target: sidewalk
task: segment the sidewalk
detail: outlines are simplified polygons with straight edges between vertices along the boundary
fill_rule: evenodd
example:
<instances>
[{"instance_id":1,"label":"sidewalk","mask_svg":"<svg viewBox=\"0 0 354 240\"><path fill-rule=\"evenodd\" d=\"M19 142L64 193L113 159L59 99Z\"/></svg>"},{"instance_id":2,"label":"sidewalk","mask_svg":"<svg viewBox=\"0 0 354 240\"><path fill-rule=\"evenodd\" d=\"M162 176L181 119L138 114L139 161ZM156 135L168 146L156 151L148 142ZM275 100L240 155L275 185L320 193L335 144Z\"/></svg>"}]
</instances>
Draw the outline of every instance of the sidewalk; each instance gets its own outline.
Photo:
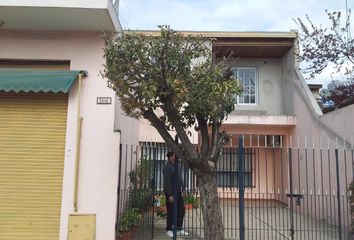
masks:
<instances>
[{"instance_id":1,"label":"sidewalk","mask_svg":"<svg viewBox=\"0 0 354 240\"><path fill-rule=\"evenodd\" d=\"M165 224L166 226L165 219L156 219L156 221L154 225L154 236L153 240L170 240L173 238L169 238L166 234L165 228ZM190 239L202 239L200 238L184 236L177 236L177 240Z\"/></svg>"}]
</instances>

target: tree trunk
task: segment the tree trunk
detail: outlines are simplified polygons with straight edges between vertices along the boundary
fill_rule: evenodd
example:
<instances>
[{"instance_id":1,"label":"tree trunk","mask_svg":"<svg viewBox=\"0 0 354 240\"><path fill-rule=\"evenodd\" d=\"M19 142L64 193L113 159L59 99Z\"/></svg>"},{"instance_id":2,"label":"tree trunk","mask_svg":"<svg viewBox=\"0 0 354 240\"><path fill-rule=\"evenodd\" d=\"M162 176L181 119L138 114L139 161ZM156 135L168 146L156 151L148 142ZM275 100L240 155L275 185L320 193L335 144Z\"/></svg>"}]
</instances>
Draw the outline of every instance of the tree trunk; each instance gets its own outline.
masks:
<instances>
[{"instance_id":1,"label":"tree trunk","mask_svg":"<svg viewBox=\"0 0 354 240\"><path fill-rule=\"evenodd\" d=\"M204 236L206 240L224 240L224 229L222 220L222 216L219 202L217 190L217 186L214 173L204 173L200 176L198 176L198 185L201 195L201 204L203 216L204 226Z\"/></svg>"}]
</instances>

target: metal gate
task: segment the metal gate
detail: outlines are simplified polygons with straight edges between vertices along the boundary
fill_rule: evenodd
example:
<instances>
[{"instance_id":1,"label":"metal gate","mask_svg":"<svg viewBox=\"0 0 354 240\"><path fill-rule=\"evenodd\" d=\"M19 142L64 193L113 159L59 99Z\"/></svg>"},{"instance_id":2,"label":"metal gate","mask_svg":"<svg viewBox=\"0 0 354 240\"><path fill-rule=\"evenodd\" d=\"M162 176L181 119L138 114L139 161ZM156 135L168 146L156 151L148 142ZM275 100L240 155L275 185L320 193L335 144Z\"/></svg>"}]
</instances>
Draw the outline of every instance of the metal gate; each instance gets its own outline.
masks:
<instances>
[{"instance_id":1,"label":"metal gate","mask_svg":"<svg viewBox=\"0 0 354 240\"><path fill-rule=\"evenodd\" d=\"M347 190L347 186L353 179L353 147L337 143L331 148L329 139L327 146L323 147L321 142L317 147L314 143L294 146L291 139L276 138L271 139L266 136L243 136L235 145L224 148L217 166L216 180L218 184L219 197L225 230L225 238L230 239L341 239L351 239L350 230L351 219L350 206L348 200L351 195ZM139 224L135 229L135 239L153 239L158 231L163 231L166 211L164 206L165 202L162 190L163 186L163 179L162 170L166 160L166 154L169 149L164 143L144 142L137 146L121 146L120 176L118 194L117 229L122 221L125 210L133 207L137 209L141 217ZM184 220L184 229L190 233L190 239L204 238L202 216L196 177L188 167L180 164L187 193L185 200L186 212Z\"/></svg>"}]
</instances>

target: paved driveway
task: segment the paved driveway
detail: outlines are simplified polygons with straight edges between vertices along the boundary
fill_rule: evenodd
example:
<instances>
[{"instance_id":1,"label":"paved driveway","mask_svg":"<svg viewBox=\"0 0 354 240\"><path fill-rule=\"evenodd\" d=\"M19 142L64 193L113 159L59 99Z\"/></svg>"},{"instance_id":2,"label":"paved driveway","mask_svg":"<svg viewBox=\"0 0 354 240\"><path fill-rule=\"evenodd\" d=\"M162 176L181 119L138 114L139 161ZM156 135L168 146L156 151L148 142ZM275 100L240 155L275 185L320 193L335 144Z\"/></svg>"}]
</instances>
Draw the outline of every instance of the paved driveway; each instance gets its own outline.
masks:
<instances>
[{"instance_id":1,"label":"paved driveway","mask_svg":"<svg viewBox=\"0 0 354 240\"><path fill-rule=\"evenodd\" d=\"M340 240L337 226L331 225L304 215L297 213L293 214L293 224L295 231L292 239L290 232L291 221L289 208L283 205L268 205L270 206L256 207L245 207L245 235L247 240L271 240L275 239L314 240ZM239 209L235 206L222 205L222 209L225 225L225 239L239 239ZM188 239L198 239L203 238L203 227L201 224L202 215L200 209L186 210L184 227L191 235ZM155 235L154 239L169 239L165 234L164 228L165 224L165 220L155 216ZM343 229L342 234L342 240L346 240L350 238L347 233L349 229Z\"/></svg>"}]
</instances>

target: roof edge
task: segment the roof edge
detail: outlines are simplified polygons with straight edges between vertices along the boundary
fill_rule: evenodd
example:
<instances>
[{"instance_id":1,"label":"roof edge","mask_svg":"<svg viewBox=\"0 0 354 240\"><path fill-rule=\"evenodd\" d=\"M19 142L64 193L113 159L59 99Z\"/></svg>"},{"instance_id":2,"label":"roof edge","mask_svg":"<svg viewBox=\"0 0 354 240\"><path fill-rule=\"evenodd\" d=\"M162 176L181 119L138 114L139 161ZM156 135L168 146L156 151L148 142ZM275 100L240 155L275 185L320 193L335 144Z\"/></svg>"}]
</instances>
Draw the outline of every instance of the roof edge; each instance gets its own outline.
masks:
<instances>
[{"instance_id":1,"label":"roof edge","mask_svg":"<svg viewBox=\"0 0 354 240\"><path fill-rule=\"evenodd\" d=\"M234 32L224 31L177 31L179 32L183 35L199 35L203 37L218 38L240 38L238 37L245 38L285 38L296 39L298 35L298 32L294 31L284 32L250 31L238 31ZM153 36L159 36L161 31L157 30L132 30L126 29L125 28L124 33L134 32L135 33Z\"/></svg>"}]
</instances>

